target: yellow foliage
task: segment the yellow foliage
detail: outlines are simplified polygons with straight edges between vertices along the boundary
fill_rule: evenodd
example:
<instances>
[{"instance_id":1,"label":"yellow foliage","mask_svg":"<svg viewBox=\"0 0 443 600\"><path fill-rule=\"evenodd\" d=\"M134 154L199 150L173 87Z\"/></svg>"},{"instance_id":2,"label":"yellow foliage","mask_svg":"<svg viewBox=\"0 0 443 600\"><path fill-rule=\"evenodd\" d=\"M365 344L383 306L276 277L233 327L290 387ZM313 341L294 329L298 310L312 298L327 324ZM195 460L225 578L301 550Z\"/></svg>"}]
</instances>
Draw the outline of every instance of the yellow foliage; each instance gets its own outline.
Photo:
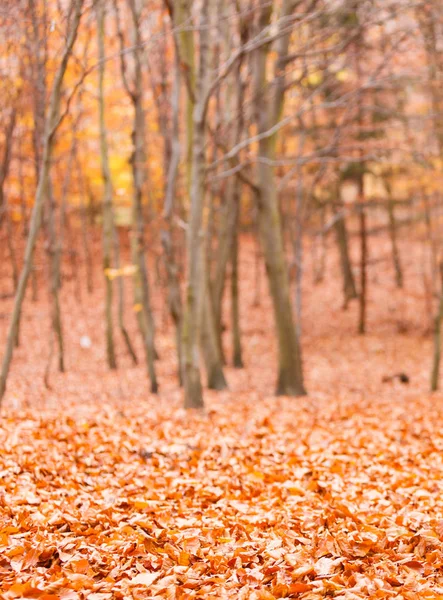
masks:
<instances>
[{"instance_id":1,"label":"yellow foliage","mask_svg":"<svg viewBox=\"0 0 443 600\"><path fill-rule=\"evenodd\" d=\"M133 275L137 272L138 268L136 265L127 265L117 269L109 268L104 270L105 276L111 280L121 276L129 276Z\"/></svg>"},{"instance_id":2,"label":"yellow foliage","mask_svg":"<svg viewBox=\"0 0 443 600\"><path fill-rule=\"evenodd\" d=\"M306 87L315 87L321 84L323 80L323 76L321 72L317 71L312 73L311 73L302 81L302 85Z\"/></svg>"},{"instance_id":3,"label":"yellow foliage","mask_svg":"<svg viewBox=\"0 0 443 600\"><path fill-rule=\"evenodd\" d=\"M335 75L337 80L341 82L345 82L349 80L350 76L350 74L348 70L346 69L341 69Z\"/></svg>"}]
</instances>

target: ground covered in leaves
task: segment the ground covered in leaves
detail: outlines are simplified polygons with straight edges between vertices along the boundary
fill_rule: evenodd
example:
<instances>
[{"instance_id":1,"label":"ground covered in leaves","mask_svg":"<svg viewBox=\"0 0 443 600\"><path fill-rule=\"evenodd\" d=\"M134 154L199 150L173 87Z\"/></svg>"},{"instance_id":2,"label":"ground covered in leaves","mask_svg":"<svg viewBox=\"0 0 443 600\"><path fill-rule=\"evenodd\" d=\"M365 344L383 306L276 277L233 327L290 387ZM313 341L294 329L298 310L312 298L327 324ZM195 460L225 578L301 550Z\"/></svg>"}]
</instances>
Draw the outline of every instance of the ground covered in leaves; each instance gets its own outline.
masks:
<instances>
[{"instance_id":1,"label":"ground covered in leaves","mask_svg":"<svg viewBox=\"0 0 443 600\"><path fill-rule=\"evenodd\" d=\"M311 600L322 598L443 599L443 400L427 394L431 344L427 329L426 304L419 285L420 271L411 252L406 265L407 294L396 293L388 265L380 261L370 274L369 334L364 338L356 335L356 306L342 312L339 277L314 287L306 275L303 326L306 378L310 395L303 399L273 398L275 366L271 311L263 280L260 306L254 306L252 246L244 243L242 265L242 316L246 370L227 369L230 391L206 394L206 411L197 413L183 411L176 383L173 340L160 295L156 289L160 391L158 399L148 394L143 366L132 367L120 343L119 370L110 374L103 361L102 303L99 289L91 300L84 291L79 301L70 283L64 291L68 373L51 373L49 390L42 385L47 360L49 320L46 297L33 304L28 300L22 328L22 343L17 353L0 424L0 598L82 599L195 598L241 598L253 600L289 597ZM3 341L11 301L1 301L0 337ZM401 370L411 379L409 386L384 379ZM85 334L91 338L91 348L83 348L79 341ZM387 248L380 243L377 248L382 256Z\"/></svg>"}]
</instances>

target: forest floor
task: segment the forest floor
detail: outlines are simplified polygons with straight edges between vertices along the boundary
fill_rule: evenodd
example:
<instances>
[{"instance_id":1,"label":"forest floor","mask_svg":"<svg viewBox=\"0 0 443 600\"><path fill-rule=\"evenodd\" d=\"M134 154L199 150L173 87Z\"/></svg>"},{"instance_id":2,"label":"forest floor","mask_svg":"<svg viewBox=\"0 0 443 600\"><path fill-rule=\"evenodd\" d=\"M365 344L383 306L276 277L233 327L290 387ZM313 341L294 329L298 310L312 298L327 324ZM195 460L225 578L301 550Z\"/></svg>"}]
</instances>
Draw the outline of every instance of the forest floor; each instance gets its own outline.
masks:
<instances>
[{"instance_id":1,"label":"forest floor","mask_svg":"<svg viewBox=\"0 0 443 600\"><path fill-rule=\"evenodd\" d=\"M367 335L356 335L357 304L343 312L340 276L331 240L325 282L313 286L308 251L304 284L303 347L308 396L301 399L275 398L275 348L271 305L262 273L259 306L255 305L254 246L246 237L241 248L241 302L245 369L226 368L230 391L206 393L206 411L186 413L181 407L182 394L177 385L173 335L159 289L154 286L160 390L158 398L149 394L144 368L132 366L117 332L119 371L109 372L104 361L101 277L98 269L95 294L76 297L74 281L64 286L62 306L66 339L67 373L51 373L49 390L42 383L49 350L48 300L42 289L38 302L26 302L19 347L16 352L0 423L0 598L82 599L195 598L233 598L257 600L290 597L313 600L318 598L443 599L443 397L428 394L432 349L429 312L423 290L422 251L408 240L402 244L406 289L396 290L386 241L372 240ZM0 348L4 341L12 300L0 300ZM401 371L410 377L409 385L383 379ZM91 348L81 348L84 335L91 339ZM133 330L133 316L128 309L128 323ZM229 360L229 330L225 334Z\"/></svg>"}]
</instances>

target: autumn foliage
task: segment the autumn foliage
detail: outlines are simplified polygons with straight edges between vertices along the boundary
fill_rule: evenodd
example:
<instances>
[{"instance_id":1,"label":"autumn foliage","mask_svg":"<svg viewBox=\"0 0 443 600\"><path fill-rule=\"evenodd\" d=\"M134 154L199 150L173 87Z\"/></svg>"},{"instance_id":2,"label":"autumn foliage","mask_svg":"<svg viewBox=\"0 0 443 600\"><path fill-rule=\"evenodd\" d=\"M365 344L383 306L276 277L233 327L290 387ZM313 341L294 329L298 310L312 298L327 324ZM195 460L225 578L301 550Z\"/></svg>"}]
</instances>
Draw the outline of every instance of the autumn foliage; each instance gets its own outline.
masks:
<instances>
[{"instance_id":1,"label":"autumn foliage","mask_svg":"<svg viewBox=\"0 0 443 600\"><path fill-rule=\"evenodd\" d=\"M2 597L75 598L241 598L270 600L274 598L442 598L442 543L442 411L421 400L410 401L408 410L396 399L366 404L332 401L312 407L312 400L299 403L258 400L254 403L234 398L212 403L207 416L189 416L175 406L127 403L111 404L99 411L91 402L64 416L46 412L37 417L20 412L21 426L12 418L4 420L2 432L1 565Z\"/></svg>"},{"instance_id":2,"label":"autumn foliage","mask_svg":"<svg viewBox=\"0 0 443 600\"><path fill-rule=\"evenodd\" d=\"M443 6L439 0L18 0L0 3L0 600L31 598L43 600L339 599L443 600L443 406L440 388L443 309Z\"/></svg>"},{"instance_id":3,"label":"autumn foliage","mask_svg":"<svg viewBox=\"0 0 443 600\"><path fill-rule=\"evenodd\" d=\"M174 358L169 325L158 334L162 364L160 397L146 396L143 367L129 367L129 357L119 356L127 368L114 373L107 370L101 344L102 332L95 327L101 310L100 301L69 306L72 323L68 345L75 367L65 375L51 374L51 391L41 385L45 342L35 334L44 302L28 306L23 333L33 344L20 350L1 424L0 587L2 598L92 599L131 598L243 598L248 599L299 598L304 600L326 598L434 599L443 597L442 405L439 396L429 397L420 391L427 381L427 363L416 360L420 352L431 350L421 331L421 304L396 304L410 330L407 339L385 320L389 303L382 286L376 284L371 306L373 334L364 341L354 333L354 315L341 312L337 285L322 286L324 302L320 311L308 311L306 336L308 384L316 391L306 399L273 398L273 355L269 299L263 296L259 307L254 306L253 246L244 239L242 295L245 309L246 370L227 369L231 391L209 393L206 412L188 412L181 408L181 395L174 382ZM412 377L408 392L400 382L383 383L381 379L400 363ZM413 273L419 254L406 252L408 273ZM79 341L85 333L91 335L92 348L81 348ZM310 285L305 291L308 301L319 289ZM157 319L162 311L161 296L155 297ZM337 325L346 333L339 343L334 333ZM364 356L372 356L370 369L361 368ZM388 276L379 268L372 275Z\"/></svg>"}]
</instances>

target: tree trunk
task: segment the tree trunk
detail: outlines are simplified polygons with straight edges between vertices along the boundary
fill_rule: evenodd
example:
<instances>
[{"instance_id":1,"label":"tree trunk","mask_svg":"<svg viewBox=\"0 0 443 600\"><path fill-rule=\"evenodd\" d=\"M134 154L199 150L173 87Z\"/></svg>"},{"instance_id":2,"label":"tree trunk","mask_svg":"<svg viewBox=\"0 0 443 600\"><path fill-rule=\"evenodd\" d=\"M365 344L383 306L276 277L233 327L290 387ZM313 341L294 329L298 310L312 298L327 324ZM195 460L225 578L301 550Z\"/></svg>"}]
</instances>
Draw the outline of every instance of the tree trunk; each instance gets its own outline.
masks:
<instances>
[{"instance_id":1,"label":"tree trunk","mask_svg":"<svg viewBox=\"0 0 443 600\"><path fill-rule=\"evenodd\" d=\"M210 11L212 0L204 0L201 8L200 35L200 52L198 74L195 90L196 102L193 113L192 167L191 171L190 204L190 212L187 233L187 253L188 271L187 275L183 327L183 347L185 408L198 408L203 406L203 396L200 372L200 344L201 328L205 296L205 269L203 251L204 246L203 215L205 196L205 132L207 107L205 100L208 84L210 58L209 53L209 35Z\"/></svg>"},{"instance_id":2,"label":"tree trunk","mask_svg":"<svg viewBox=\"0 0 443 600\"><path fill-rule=\"evenodd\" d=\"M364 178L365 170L365 163L363 159L364 150L361 146L359 150L360 158L358 165L358 200L361 204L360 209L360 283L359 306L359 320L358 331L360 335L366 334L367 300L367 278L368 250L367 237L366 214L364 203L365 201L365 183ZM364 46L364 31L361 29L361 34L354 42L357 79L360 87L362 84L361 59L362 50ZM357 98L357 106L358 110L357 117L357 121L359 128L359 132L363 132L365 116L363 105L363 95L361 92Z\"/></svg>"},{"instance_id":3,"label":"tree trunk","mask_svg":"<svg viewBox=\"0 0 443 600\"><path fill-rule=\"evenodd\" d=\"M165 258L166 269L168 282L168 301L170 313L175 327L177 356L177 369L180 386L183 385L183 363L182 340L182 327L183 311L179 280L178 279L178 267L175 261L172 235L171 230L172 225L169 225L167 230L164 230L161 237Z\"/></svg>"},{"instance_id":4,"label":"tree trunk","mask_svg":"<svg viewBox=\"0 0 443 600\"><path fill-rule=\"evenodd\" d=\"M133 106L134 113L133 128L131 136L133 147L133 151L130 160L133 180L132 219L130 241L132 262L134 267L133 287L134 291L134 307L138 325L143 341L148 375L151 383L151 391L157 394L158 388L155 365L156 352L154 342L154 324L150 298L150 292L145 259L144 237L143 192L145 180L146 159L145 150L145 118L143 106L143 87L142 56L143 46L141 36L141 7L137 5L136 0L127 0L132 20L132 28L134 71L133 80L130 84L127 73L125 42L121 27L118 5L118 0L114 0L114 6L117 19L118 36L120 41L120 60L122 81Z\"/></svg>"},{"instance_id":5,"label":"tree trunk","mask_svg":"<svg viewBox=\"0 0 443 600\"><path fill-rule=\"evenodd\" d=\"M337 211L334 210L336 217L334 226L337 244L339 250L341 271L342 275L343 287L344 308L347 308L349 301L358 297L356 286L349 253L348 235L347 230L345 216L343 215L337 215ZM339 210L341 210L341 206L339 206Z\"/></svg>"},{"instance_id":6,"label":"tree trunk","mask_svg":"<svg viewBox=\"0 0 443 600\"><path fill-rule=\"evenodd\" d=\"M187 186L189 191L191 186L191 180L193 148L193 132L195 100L195 80L196 76L195 69L195 52L194 31L189 26L189 22L191 18L192 0L174 0L173 21L174 27L177 31L176 35L177 45L179 52L179 59L187 90L186 119L186 154Z\"/></svg>"},{"instance_id":7,"label":"tree trunk","mask_svg":"<svg viewBox=\"0 0 443 600\"><path fill-rule=\"evenodd\" d=\"M203 406L203 396L200 375L200 335L204 293L203 220L203 213L205 190L205 156L204 152L205 134L205 122L199 105L197 105L194 112L194 126L190 208L190 215L187 233L187 250L188 272L187 276L183 326L183 350L184 370L185 408L197 408ZM207 52L207 47L203 47L201 52ZM207 8L207 0L203 3Z\"/></svg>"},{"instance_id":8,"label":"tree trunk","mask_svg":"<svg viewBox=\"0 0 443 600\"><path fill-rule=\"evenodd\" d=\"M278 344L278 376L276 394L296 396L305 394L302 369L301 351L294 320L290 295L287 264L284 249L275 175L272 163L276 154L276 135L259 140L259 182L260 196L258 202L258 217L260 234L272 301ZM288 50L290 34L282 32L278 42L275 72L272 88L266 85L266 66L269 47L263 46L257 50L256 62L255 107L259 133L264 133L279 121L283 107L285 90L284 63ZM263 32L270 25L272 7L266 5L260 12L260 28ZM284 0L280 22L285 23L292 10L292 1Z\"/></svg>"},{"instance_id":9,"label":"tree trunk","mask_svg":"<svg viewBox=\"0 0 443 600\"><path fill-rule=\"evenodd\" d=\"M391 245L393 265L395 274L395 281L398 288L403 288L403 274L397 240L397 230L395 214L395 204L390 183L385 180L385 185L388 195L388 202L387 206L389 223L389 229Z\"/></svg>"},{"instance_id":10,"label":"tree trunk","mask_svg":"<svg viewBox=\"0 0 443 600\"><path fill-rule=\"evenodd\" d=\"M130 338L129 333L125 325L124 315L125 313L125 305L124 282L123 276L119 276L117 280L118 302L118 325L127 349L135 366L138 364L138 359ZM117 229L114 226L114 248L115 264L117 269L121 270L120 249L120 243Z\"/></svg>"},{"instance_id":11,"label":"tree trunk","mask_svg":"<svg viewBox=\"0 0 443 600\"><path fill-rule=\"evenodd\" d=\"M20 147L20 153L18 169L18 174L20 189L20 199L21 215L23 227L22 232L23 238L27 239L26 238L28 234L28 222L26 202L26 197L24 181L23 168L23 157L22 150Z\"/></svg>"},{"instance_id":12,"label":"tree trunk","mask_svg":"<svg viewBox=\"0 0 443 600\"><path fill-rule=\"evenodd\" d=\"M255 228L254 237L254 298L253 307L259 307L261 304L262 293L261 292L261 285L262 255L260 245L260 236L258 218L258 202L257 205L257 209L255 213L254 224L254 230ZM256 198L254 196L254 201Z\"/></svg>"},{"instance_id":13,"label":"tree trunk","mask_svg":"<svg viewBox=\"0 0 443 600\"><path fill-rule=\"evenodd\" d=\"M359 312L359 322L358 331L361 335L366 333L367 295L367 238L366 215L364 207L361 207L360 214L360 278Z\"/></svg>"},{"instance_id":14,"label":"tree trunk","mask_svg":"<svg viewBox=\"0 0 443 600\"><path fill-rule=\"evenodd\" d=\"M15 294L18 285L19 273L16 255L13 238L14 236L14 229L11 221L11 217L6 206L6 213L5 217L8 249L11 262L12 272L13 289Z\"/></svg>"},{"instance_id":15,"label":"tree trunk","mask_svg":"<svg viewBox=\"0 0 443 600\"><path fill-rule=\"evenodd\" d=\"M6 210L4 190L5 183L8 175L12 154L13 140L17 114L15 108L13 108L11 114L8 125L5 130L4 139L4 150L2 159L0 165L0 230L4 218L6 218Z\"/></svg>"},{"instance_id":16,"label":"tree trunk","mask_svg":"<svg viewBox=\"0 0 443 600\"><path fill-rule=\"evenodd\" d=\"M64 353L64 343L59 294L60 286L60 251L58 247L59 241L57 238L56 225L56 208L52 185L48 178L48 186L45 194L47 202L47 221L48 241L47 248L49 267L50 295L51 295L51 322L58 349L58 368L60 372L65 372Z\"/></svg>"},{"instance_id":17,"label":"tree trunk","mask_svg":"<svg viewBox=\"0 0 443 600\"><path fill-rule=\"evenodd\" d=\"M230 177L227 182L220 231L215 274L212 287L215 318L220 349L223 350L222 341L222 314L224 291L227 275L227 269L229 262L233 260L233 251L234 239L237 235L239 205L240 201L239 188L242 184L237 174ZM240 142L245 127L244 110L243 104L245 87L242 74L243 66L245 57L243 55L238 58L237 64L230 78L224 99L225 113L225 118L228 123L233 120L232 132L229 138L229 144L232 148ZM226 15L221 10L219 17L222 23L223 35L227 49L231 52L232 40L232 35ZM238 24L240 43L245 46L249 37L249 29L244 17L240 12ZM236 166L236 161L233 159L226 164L227 168Z\"/></svg>"},{"instance_id":18,"label":"tree trunk","mask_svg":"<svg viewBox=\"0 0 443 600\"><path fill-rule=\"evenodd\" d=\"M152 393L158 393L158 384L156 375L155 362L156 355L154 341L153 317L150 301L150 294L144 252L144 223L142 203L143 185L144 181L143 168L145 159L144 148L144 114L140 96L136 94L134 107L135 113L134 128L133 132L134 152L131 160L134 184L132 214L131 245L132 261L136 268L134 276L134 300L138 323L144 345L147 369L151 384Z\"/></svg>"},{"instance_id":19,"label":"tree trunk","mask_svg":"<svg viewBox=\"0 0 443 600\"><path fill-rule=\"evenodd\" d=\"M293 316L290 298L287 266L284 251L281 230L280 218L273 169L267 165L263 164L260 169L260 184L261 194L259 218L260 232L271 296L273 304L275 323L278 341L278 368L277 395L305 395L303 380L300 348ZM268 152L261 143L260 156L266 157Z\"/></svg>"},{"instance_id":20,"label":"tree trunk","mask_svg":"<svg viewBox=\"0 0 443 600\"><path fill-rule=\"evenodd\" d=\"M88 227L87 208L85 200L86 194L86 188L84 180L84 176L81 170L81 166L77 156L76 162L78 179L80 184L81 202L80 210L81 220L81 232L83 251L86 273L86 278L87 290L89 294L93 294L93 269L90 242L91 232L88 232Z\"/></svg>"},{"instance_id":21,"label":"tree trunk","mask_svg":"<svg viewBox=\"0 0 443 600\"><path fill-rule=\"evenodd\" d=\"M218 344L221 350L222 346L221 338L222 334L222 308L226 279L227 268L231 257L235 226L235 215L236 209L235 205L236 197L236 190L238 183L235 176L231 176L227 183L227 187L225 197L226 204L223 208L222 220L217 251L217 258L215 266L215 272L212 288L214 318L217 330Z\"/></svg>"},{"instance_id":22,"label":"tree trunk","mask_svg":"<svg viewBox=\"0 0 443 600\"><path fill-rule=\"evenodd\" d=\"M222 390L227 388L227 383L223 371L223 364L218 337L217 324L210 291L209 273L206 267L204 277L205 281L205 285L203 305L203 319L201 339L202 343L202 351L207 373L207 384L209 389Z\"/></svg>"},{"instance_id":23,"label":"tree trunk","mask_svg":"<svg viewBox=\"0 0 443 600\"><path fill-rule=\"evenodd\" d=\"M315 235L312 245L313 279L314 286L324 282L326 268L327 248L327 234L325 231L327 212L327 204L322 202L320 205L320 224L321 230L319 234Z\"/></svg>"},{"instance_id":24,"label":"tree trunk","mask_svg":"<svg viewBox=\"0 0 443 600\"><path fill-rule=\"evenodd\" d=\"M98 99L99 111L100 139L100 153L103 187L103 268L105 280L105 295L106 353L109 369L117 369L117 363L115 350L112 306L113 300L113 281L108 272L112 267L112 246L113 224L112 187L108 151L107 133L105 119L104 79L105 73L105 0L98 0L96 5L97 17L97 37L99 52L99 95Z\"/></svg>"},{"instance_id":25,"label":"tree trunk","mask_svg":"<svg viewBox=\"0 0 443 600\"><path fill-rule=\"evenodd\" d=\"M13 107L11 113L9 121L5 130L4 143L4 150L2 159L0 165L0 231L4 220L6 224L7 243L11 261L13 285L14 292L16 291L18 283L18 269L13 239L13 230L11 222L11 216L8 209L8 204L5 200L5 185L9 170L11 161L17 113L15 107Z\"/></svg>"},{"instance_id":26,"label":"tree trunk","mask_svg":"<svg viewBox=\"0 0 443 600\"><path fill-rule=\"evenodd\" d=\"M177 178L181 152L180 147L179 126L180 92L180 68L178 55L175 51L174 62L174 75L171 104L172 112L171 143L170 142L171 154L169 162L164 164L164 168L167 179L165 189L165 204L164 208L165 226L161 233L161 240L164 252L168 290L168 304L171 317L175 326L177 358L177 368L179 384L183 386L183 363L182 340L182 329L183 309L179 278L178 279L179 267L176 261L174 246L174 235L173 218L175 202Z\"/></svg>"},{"instance_id":27,"label":"tree trunk","mask_svg":"<svg viewBox=\"0 0 443 600\"><path fill-rule=\"evenodd\" d=\"M296 212L292 240L295 269L295 296L294 303L297 335L300 339L302 331L302 323L303 301L302 293L303 275L303 259L304 255L303 248L303 234L304 192L303 169L301 165L299 165L296 172L297 180L297 184L295 206ZM300 143L299 156L301 156L303 151L305 137L304 124L300 118Z\"/></svg>"},{"instance_id":28,"label":"tree trunk","mask_svg":"<svg viewBox=\"0 0 443 600\"><path fill-rule=\"evenodd\" d=\"M441 325L443 317L443 263L440 263L440 269L441 287L439 304L436 316L434 322L434 346L433 363L431 375L431 391L437 391L439 387L439 375L441 355Z\"/></svg>"},{"instance_id":29,"label":"tree trunk","mask_svg":"<svg viewBox=\"0 0 443 600\"><path fill-rule=\"evenodd\" d=\"M239 296L239 224L240 202L241 195L239 186L237 186L235 194L235 202L234 207L235 215L234 232L231 255L231 304L232 326L233 365L236 368L243 368L244 365L242 355L240 319Z\"/></svg>"}]
</instances>

